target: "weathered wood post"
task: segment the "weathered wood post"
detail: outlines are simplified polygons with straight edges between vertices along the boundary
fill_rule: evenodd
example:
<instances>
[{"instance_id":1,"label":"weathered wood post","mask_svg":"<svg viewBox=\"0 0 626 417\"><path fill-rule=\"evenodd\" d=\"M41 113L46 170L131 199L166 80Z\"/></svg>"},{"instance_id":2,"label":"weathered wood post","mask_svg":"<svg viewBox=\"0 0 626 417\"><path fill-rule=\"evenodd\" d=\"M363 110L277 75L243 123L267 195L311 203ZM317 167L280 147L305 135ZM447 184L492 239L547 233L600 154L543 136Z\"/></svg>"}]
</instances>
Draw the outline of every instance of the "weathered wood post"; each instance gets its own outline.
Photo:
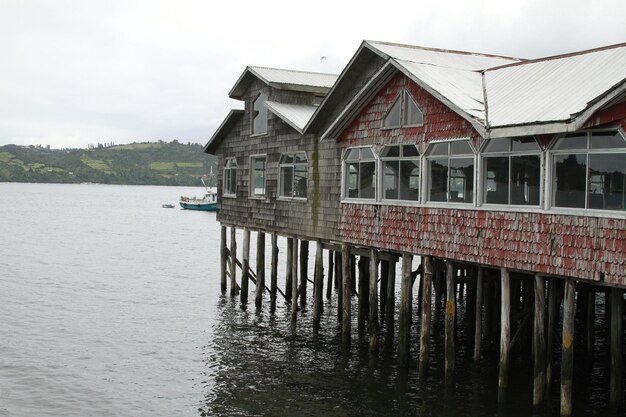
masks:
<instances>
[{"instance_id":1,"label":"weathered wood post","mask_svg":"<svg viewBox=\"0 0 626 417\"><path fill-rule=\"evenodd\" d=\"M573 350L574 334L575 298L575 281L571 279L566 279L564 285L563 318L562 343L561 370L561 384L560 391L561 395L560 408L560 413L562 417L570 416L572 412L572 386L573 376L574 354Z\"/></svg>"},{"instance_id":2,"label":"weathered wood post","mask_svg":"<svg viewBox=\"0 0 626 417\"><path fill-rule=\"evenodd\" d=\"M610 296L611 297L610 340L610 363L611 367L610 376L610 409L615 412L620 411L622 400L623 337L623 290L619 288L612 288Z\"/></svg>"},{"instance_id":3,"label":"weathered wood post","mask_svg":"<svg viewBox=\"0 0 626 417\"><path fill-rule=\"evenodd\" d=\"M434 270L434 288L435 292L433 316L433 332L435 336L438 336L440 327L441 301L443 293L442 288L443 277L442 276L442 272L439 267L435 263Z\"/></svg>"},{"instance_id":4,"label":"weathered wood post","mask_svg":"<svg viewBox=\"0 0 626 417\"><path fill-rule=\"evenodd\" d=\"M545 331L545 281L543 277L535 275L534 279L535 283L534 288L534 321L533 342L534 364L533 404L536 409L543 404L545 391L546 348Z\"/></svg>"},{"instance_id":5,"label":"weathered wood post","mask_svg":"<svg viewBox=\"0 0 626 417\"><path fill-rule=\"evenodd\" d=\"M448 384L452 383L453 379L455 364L455 329L456 307L456 289L455 270L452 261L448 259L446 262L446 297L445 320L445 383Z\"/></svg>"},{"instance_id":6,"label":"weathered wood post","mask_svg":"<svg viewBox=\"0 0 626 417\"><path fill-rule=\"evenodd\" d=\"M594 353L595 337L595 290L591 285L587 290L587 298L585 316L585 329L586 333L585 340L587 355L591 356Z\"/></svg>"},{"instance_id":7,"label":"weathered wood post","mask_svg":"<svg viewBox=\"0 0 626 417\"><path fill-rule=\"evenodd\" d=\"M230 268L231 288L230 293L231 297L235 297L237 293L236 271L237 265L237 261L236 256L237 256L236 233L236 229L233 225L231 228L230 244L231 242L230 251Z\"/></svg>"},{"instance_id":8,"label":"weathered wood post","mask_svg":"<svg viewBox=\"0 0 626 417\"><path fill-rule=\"evenodd\" d=\"M483 289L483 281L484 271L482 266L479 266L477 271L476 282L476 296L475 319L474 352L474 362L479 363L481 354L482 330L482 311Z\"/></svg>"},{"instance_id":9,"label":"weathered wood post","mask_svg":"<svg viewBox=\"0 0 626 417\"><path fill-rule=\"evenodd\" d=\"M337 307L338 319L341 323L343 312L343 281L344 283L343 272L344 267L343 264L343 257L341 251L335 251L335 263L334 261L335 268L335 280L337 287Z\"/></svg>"},{"instance_id":10,"label":"weathered wood post","mask_svg":"<svg viewBox=\"0 0 626 417\"><path fill-rule=\"evenodd\" d=\"M395 306L395 294L396 272L396 254L391 254L388 264L386 304L386 313L385 317L386 321L386 342L391 343L394 339Z\"/></svg>"},{"instance_id":11,"label":"weathered wood post","mask_svg":"<svg viewBox=\"0 0 626 417\"><path fill-rule=\"evenodd\" d=\"M328 252L328 276L326 293L326 297L329 301L330 300L332 296L333 281L334 273L334 251L330 250ZM336 283L336 279L335 277L335 281Z\"/></svg>"},{"instance_id":12,"label":"weathered wood post","mask_svg":"<svg viewBox=\"0 0 626 417\"><path fill-rule=\"evenodd\" d=\"M227 230L225 226L221 226L220 252L220 262L221 284L221 292L225 293L227 289L227 270L226 272L227 264L227 258L228 254L227 243Z\"/></svg>"},{"instance_id":13,"label":"weathered wood post","mask_svg":"<svg viewBox=\"0 0 626 417\"><path fill-rule=\"evenodd\" d=\"M319 239L317 242L317 247L314 272L314 290L313 301L314 303L313 320L314 327L319 327L320 319L322 313L323 281L324 278L323 273L323 248L322 243Z\"/></svg>"},{"instance_id":14,"label":"weathered wood post","mask_svg":"<svg viewBox=\"0 0 626 417\"><path fill-rule=\"evenodd\" d=\"M285 291L286 297L291 297L293 284L293 279L294 245L294 238L289 237L291 238L287 238L286 268Z\"/></svg>"},{"instance_id":15,"label":"weathered wood post","mask_svg":"<svg viewBox=\"0 0 626 417\"><path fill-rule=\"evenodd\" d=\"M553 352L555 340L555 333L556 323L558 319L559 310L558 306L559 302L559 298L557 290L558 285L556 278L551 278L549 281L548 294L549 299L548 302L548 314L546 358L546 396L549 396L551 391L553 371L552 372L553 356Z\"/></svg>"},{"instance_id":16,"label":"weathered wood post","mask_svg":"<svg viewBox=\"0 0 626 417\"><path fill-rule=\"evenodd\" d=\"M265 286L265 233L259 230L257 233L256 258L256 282L255 301L255 305L257 309L261 308L263 294Z\"/></svg>"},{"instance_id":17,"label":"weathered wood post","mask_svg":"<svg viewBox=\"0 0 626 417\"><path fill-rule=\"evenodd\" d=\"M379 313L381 318L386 315L387 288L388 274L389 262L386 260L380 260L380 278L379 301Z\"/></svg>"},{"instance_id":18,"label":"weathered wood post","mask_svg":"<svg viewBox=\"0 0 626 417\"><path fill-rule=\"evenodd\" d=\"M292 264L287 266L291 269L292 280L291 293L291 302L292 300L291 310L292 320L295 321L297 317L298 307L298 286L297 282L298 274L298 239L293 237L292 242Z\"/></svg>"},{"instance_id":19,"label":"weathered wood post","mask_svg":"<svg viewBox=\"0 0 626 417\"><path fill-rule=\"evenodd\" d=\"M342 301L342 339L345 344L349 344L351 336L351 293L352 295L351 263L350 248L348 243L343 242L342 246L343 286L342 290L343 294Z\"/></svg>"},{"instance_id":20,"label":"weathered wood post","mask_svg":"<svg viewBox=\"0 0 626 417\"><path fill-rule=\"evenodd\" d=\"M401 291L400 301L399 324L398 347L399 360L404 365L408 364L410 348L411 307L412 291L412 283L411 274L412 256L406 252L402 254L402 268Z\"/></svg>"},{"instance_id":21,"label":"weathered wood post","mask_svg":"<svg viewBox=\"0 0 626 417\"><path fill-rule=\"evenodd\" d=\"M357 320L358 330L361 334L365 329L365 322L368 315L368 309L369 300L368 296L369 290L369 259L364 256L360 256L358 263L358 313Z\"/></svg>"},{"instance_id":22,"label":"weathered wood post","mask_svg":"<svg viewBox=\"0 0 626 417\"><path fill-rule=\"evenodd\" d=\"M300 245L300 286L299 290L301 307L305 306L307 302L306 298L307 294L308 270L309 248L309 242L306 240L301 240Z\"/></svg>"},{"instance_id":23,"label":"weathered wood post","mask_svg":"<svg viewBox=\"0 0 626 417\"><path fill-rule=\"evenodd\" d=\"M249 259L250 237L250 229L245 228L243 232L242 266L241 290L240 299L242 304L247 303L248 298L249 276Z\"/></svg>"},{"instance_id":24,"label":"weathered wood post","mask_svg":"<svg viewBox=\"0 0 626 417\"><path fill-rule=\"evenodd\" d=\"M498 388L498 403L503 404L506 399L506 393L508 385L508 369L510 342L510 317L511 299L510 276L508 269L502 267L501 272L501 326L500 349L499 375Z\"/></svg>"},{"instance_id":25,"label":"weathered wood post","mask_svg":"<svg viewBox=\"0 0 626 417\"><path fill-rule=\"evenodd\" d=\"M274 231L271 236L271 241L272 249L271 256L270 289L270 311L273 313L275 310L276 304L277 290L278 262L278 258L279 250L277 242L277 235Z\"/></svg>"},{"instance_id":26,"label":"weathered wood post","mask_svg":"<svg viewBox=\"0 0 626 417\"><path fill-rule=\"evenodd\" d=\"M429 255L423 258L424 264L422 299L420 338L419 369L419 376L420 382L424 382L427 372L428 366L430 338L432 308L431 307L432 285L433 268L432 259Z\"/></svg>"},{"instance_id":27,"label":"weathered wood post","mask_svg":"<svg viewBox=\"0 0 626 417\"><path fill-rule=\"evenodd\" d=\"M375 351L378 349L378 332L379 328L378 309L378 252L373 248L370 249L369 270L369 318L370 340L369 347L370 345L370 350Z\"/></svg>"}]
</instances>

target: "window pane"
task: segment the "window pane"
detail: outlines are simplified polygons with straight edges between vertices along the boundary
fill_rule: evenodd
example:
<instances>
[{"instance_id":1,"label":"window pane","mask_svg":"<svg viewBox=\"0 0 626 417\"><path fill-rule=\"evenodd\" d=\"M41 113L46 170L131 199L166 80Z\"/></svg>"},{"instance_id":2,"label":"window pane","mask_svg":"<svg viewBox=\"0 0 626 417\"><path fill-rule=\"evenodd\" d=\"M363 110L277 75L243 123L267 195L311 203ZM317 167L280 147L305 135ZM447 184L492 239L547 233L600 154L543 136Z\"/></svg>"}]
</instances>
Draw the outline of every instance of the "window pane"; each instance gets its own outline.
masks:
<instances>
[{"instance_id":1,"label":"window pane","mask_svg":"<svg viewBox=\"0 0 626 417\"><path fill-rule=\"evenodd\" d=\"M540 151L540 148L534 137L519 137L515 138L512 138L512 151Z\"/></svg>"},{"instance_id":2,"label":"window pane","mask_svg":"<svg viewBox=\"0 0 626 417\"><path fill-rule=\"evenodd\" d=\"M540 201L540 155L527 155L525 156L515 156L511 157L511 204L520 205L539 205Z\"/></svg>"},{"instance_id":3,"label":"window pane","mask_svg":"<svg viewBox=\"0 0 626 417\"><path fill-rule=\"evenodd\" d=\"M509 157L489 157L484 159L485 164L484 183L484 202L490 204L509 204Z\"/></svg>"},{"instance_id":4,"label":"window pane","mask_svg":"<svg viewBox=\"0 0 626 417\"><path fill-rule=\"evenodd\" d=\"M575 149L587 149L587 133L581 134L570 134L558 139L554 149L562 150Z\"/></svg>"},{"instance_id":5,"label":"window pane","mask_svg":"<svg viewBox=\"0 0 626 417\"><path fill-rule=\"evenodd\" d=\"M399 146L386 146L383 150L381 154L381 157L399 157L400 155L400 150Z\"/></svg>"},{"instance_id":6,"label":"window pane","mask_svg":"<svg viewBox=\"0 0 626 417\"><path fill-rule=\"evenodd\" d=\"M439 155L448 155L449 145L449 143L436 143L432 145L429 155L434 155L432 156Z\"/></svg>"},{"instance_id":7,"label":"window pane","mask_svg":"<svg viewBox=\"0 0 626 417\"><path fill-rule=\"evenodd\" d=\"M626 154L613 153L615 154L595 154L589 155L589 168L588 207L594 209L625 210Z\"/></svg>"},{"instance_id":8,"label":"window pane","mask_svg":"<svg viewBox=\"0 0 626 417\"><path fill-rule=\"evenodd\" d=\"M285 197L293 197L293 167L289 166L285 167L280 167L280 183L281 185L280 196Z\"/></svg>"},{"instance_id":9,"label":"window pane","mask_svg":"<svg viewBox=\"0 0 626 417\"><path fill-rule=\"evenodd\" d=\"M383 127L388 128L396 127L400 127L401 99L400 101L401 94L396 100L383 120Z\"/></svg>"},{"instance_id":10,"label":"window pane","mask_svg":"<svg viewBox=\"0 0 626 417\"><path fill-rule=\"evenodd\" d=\"M448 164L448 158L441 158L439 159L434 159L430 161L430 180L429 201L447 201Z\"/></svg>"},{"instance_id":11,"label":"window pane","mask_svg":"<svg viewBox=\"0 0 626 417\"><path fill-rule=\"evenodd\" d=\"M593 132L591 136L591 146L593 149L606 148L626 148L626 143L619 132L615 131L616 132Z\"/></svg>"},{"instance_id":12,"label":"window pane","mask_svg":"<svg viewBox=\"0 0 626 417\"><path fill-rule=\"evenodd\" d=\"M359 163L347 163L346 166L346 176L345 187L346 197L353 198L358 198Z\"/></svg>"},{"instance_id":13,"label":"window pane","mask_svg":"<svg viewBox=\"0 0 626 417\"><path fill-rule=\"evenodd\" d=\"M415 102L409 94L405 92L404 96L405 100L405 107L404 122L403 124L408 126L415 125L423 125L423 114Z\"/></svg>"},{"instance_id":14,"label":"window pane","mask_svg":"<svg viewBox=\"0 0 626 417\"><path fill-rule=\"evenodd\" d=\"M450 145L450 154L452 155L467 154L473 154L473 151L468 141L459 141L457 142L451 142Z\"/></svg>"},{"instance_id":15,"label":"window pane","mask_svg":"<svg viewBox=\"0 0 626 417\"><path fill-rule=\"evenodd\" d=\"M349 149L346 154L345 159L345 160L352 161L359 160L360 156L360 152L358 148L354 148L356 149Z\"/></svg>"},{"instance_id":16,"label":"window pane","mask_svg":"<svg viewBox=\"0 0 626 417\"><path fill-rule=\"evenodd\" d=\"M267 132L267 127L268 113L266 105L265 107L265 102L267 98L264 94L260 94L258 98L254 101L253 108L253 123L252 134L261 134Z\"/></svg>"},{"instance_id":17,"label":"window pane","mask_svg":"<svg viewBox=\"0 0 626 417\"><path fill-rule=\"evenodd\" d=\"M419 156L419 153L416 145L404 145L402 148L402 153L403 157L406 157Z\"/></svg>"},{"instance_id":18,"label":"window pane","mask_svg":"<svg viewBox=\"0 0 626 417\"><path fill-rule=\"evenodd\" d=\"M384 164L384 176L383 181L384 199L397 199L398 197L399 186L398 182L399 174L399 161L385 161Z\"/></svg>"},{"instance_id":19,"label":"window pane","mask_svg":"<svg viewBox=\"0 0 626 417\"><path fill-rule=\"evenodd\" d=\"M415 160L406 160L400 162L400 200L409 200L414 201L418 200L420 176L419 165L419 161Z\"/></svg>"},{"instance_id":20,"label":"window pane","mask_svg":"<svg viewBox=\"0 0 626 417\"><path fill-rule=\"evenodd\" d=\"M363 160L370 159L374 159L374 154L371 148L367 147L365 148L361 148L361 159Z\"/></svg>"},{"instance_id":21,"label":"window pane","mask_svg":"<svg viewBox=\"0 0 626 417\"><path fill-rule=\"evenodd\" d=\"M265 158L253 158L253 163L252 184L253 188L251 193L256 196L260 196L265 194Z\"/></svg>"},{"instance_id":22,"label":"window pane","mask_svg":"<svg viewBox=\"0 0 626 417\"><path fill-rule=\"evenodd\" d=\"M283 154L281 157L280 164L289 164L293 163L293 155L291 154Z\"/></svg>"},{"instance_id":23,"label":"window pane","mask_svg":"<svg viewBox=\"0 0 626 417\"><path fill-rule=\"evenodd\" d=\"M297 163L303 163L307 162L307 158L305 153L296 153L295 156L294 162Z\"/></svg>"},{"instance_id":24,"label":"window pane","mask_svg":"<svg viewBox=\"0 0 626 417\"><path fill-rule=\"evenodd\" d=\"M554 155L554 162L555 183L554 188L554 205L558 207L572 207L585 208L586 164L586 154L569 154L567 155Z\"/></svg>"},{"instance_id":25,"label":"window pane","mask_svg":"<svg viewBox=\"0 0 626 417\"><path fill-rule=\"evenodd\" d=\"M307 197L308 166L304 165L296 165L294 168L294 197L305 198Z\"/></svg>"},{"instance_id":26,"label":"window pane","mask_svg":"<svg viewBox=\"0 0 626 417\"><path fill-rule=\"evenodd\" d=\"M375 162L365 162L360 164L360 173L359 177L360 181L360 192L359 198L375 198Z\"/></svg>"},{"instance_id":27,"label":"window pane","mask_svg":"<svg viewBox=\"0 0 626 417\"><path fill-rule=\"evenodd\" d=\"M448 201L470 203L473 201L473 188L474 166L474 162L473 158L451 158L449 163L450 165L450 197Z\"/></svg>"},{"instance_id":28,"label":"window pane","mask_svg":"<svg viewBox=\"0 0 626 417\"><path fill-rule=\"evenodd\" d=\"M510 141L509 137L504 139L490 139L485 148L484 153L505 152L509 152L510 145Z\"/></svg>"}]
</instances>

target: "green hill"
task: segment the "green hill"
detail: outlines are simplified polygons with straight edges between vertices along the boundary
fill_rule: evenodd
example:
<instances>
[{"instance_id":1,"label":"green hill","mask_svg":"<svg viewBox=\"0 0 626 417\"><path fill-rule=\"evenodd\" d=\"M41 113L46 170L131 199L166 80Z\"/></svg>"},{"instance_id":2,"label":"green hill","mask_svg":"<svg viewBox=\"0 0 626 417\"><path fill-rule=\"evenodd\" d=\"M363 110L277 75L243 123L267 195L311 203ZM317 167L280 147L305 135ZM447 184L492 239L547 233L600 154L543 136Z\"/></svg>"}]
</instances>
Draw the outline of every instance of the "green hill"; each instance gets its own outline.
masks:
<instances>
[{"instance_id":1,"label":"green hill","mask_svg":"<svg viewBox=\"0 0 626 417\"><path fill-rule=\"evenodd\" d=\"M217 158L203 153L202 144L182 144L176 141L168 143L160 141L156 143L134 143L126 145L99 146L88 149L50 149L46 147L9 145L0 146L0 182L80 183L85 182L113 184L154 185L175 185L194 186L199 185L201 176L217 171ZM209 179L209 186L215 186L215 177Z\"/></svg>"}]
</instances>

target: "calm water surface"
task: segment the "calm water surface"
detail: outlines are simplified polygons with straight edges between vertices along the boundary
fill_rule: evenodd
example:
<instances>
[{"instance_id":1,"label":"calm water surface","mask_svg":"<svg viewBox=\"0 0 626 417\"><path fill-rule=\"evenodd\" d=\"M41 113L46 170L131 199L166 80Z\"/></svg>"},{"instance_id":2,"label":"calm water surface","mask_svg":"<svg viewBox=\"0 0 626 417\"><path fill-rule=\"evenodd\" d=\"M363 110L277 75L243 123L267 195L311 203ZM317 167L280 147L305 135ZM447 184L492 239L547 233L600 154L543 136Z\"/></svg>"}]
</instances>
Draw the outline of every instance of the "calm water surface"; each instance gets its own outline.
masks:
<instances>
[{"instance_id":1,"label":"calm water surface","mask_svg":"<svg viewBox=\"0 0 626 417\"><path fill-rule=\"evenodd\" d=\"M420 386L415 362L409 368L398 368L394 345L381 348L377 355L368 354L366 338L355 333L349 349L340 344L335 298L326 303L320 331L313 332L310 307L301 311L294 327L286 304L280 299L275 313L270 313L268 300L257 312L252 290L248 307L242 308L238 300L219 294L219 227L214 214L161 208L162 203L175 203L179 195L201 194L202 190L169 187L78 185L0 184L0 416L405 416L531 416L531 380L529 358L513 360L509 403L499 411L496 406L497 380L497 346L487 346L482 366L474 367L465 334L459 333L456 381L452 387L443 386L443 332L431 341L434 351L427 385ZM575 398L575 415L604 415L606 377L602 357L591 363L583 376L590 384L579 384ZM558 391L541 415L558 415ZM279 285L283 286L284 268L281 264ZM281 260L286 255L281 238ZM413 342L413 363L418 349ZM417 340L417 325L412 340Z\"/></svg>"}]
</instances>

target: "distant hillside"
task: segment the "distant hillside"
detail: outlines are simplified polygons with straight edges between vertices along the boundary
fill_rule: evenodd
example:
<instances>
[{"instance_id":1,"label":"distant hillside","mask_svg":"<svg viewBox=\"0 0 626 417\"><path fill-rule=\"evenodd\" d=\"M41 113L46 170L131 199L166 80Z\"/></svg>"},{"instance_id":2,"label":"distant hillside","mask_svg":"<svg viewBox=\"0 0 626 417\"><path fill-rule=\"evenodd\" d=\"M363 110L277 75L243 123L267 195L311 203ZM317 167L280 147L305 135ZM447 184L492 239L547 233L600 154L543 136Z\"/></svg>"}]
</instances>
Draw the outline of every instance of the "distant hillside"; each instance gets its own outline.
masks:
<instances>
[{"instance_id":1,"label":"distant hillside","mask_svg":"<svg viewBox=\"0 0 626 417\"><path fill-rule=\"evenodd\" d=\"M112 184L158 185L174 185L195 186L200 184L200 178L205 174L216 172L217 158L204 153L201 144L182 144L176 141L168 143L161 141L157 143L136 143L125 145L98 146L88 149L65 149L61 150L38 146L26 146L10 145L0 146L0 182L80 183L85 182ZM210 186L216 185L214 176L210 181Z\"/></svg>"}]
</instances>

